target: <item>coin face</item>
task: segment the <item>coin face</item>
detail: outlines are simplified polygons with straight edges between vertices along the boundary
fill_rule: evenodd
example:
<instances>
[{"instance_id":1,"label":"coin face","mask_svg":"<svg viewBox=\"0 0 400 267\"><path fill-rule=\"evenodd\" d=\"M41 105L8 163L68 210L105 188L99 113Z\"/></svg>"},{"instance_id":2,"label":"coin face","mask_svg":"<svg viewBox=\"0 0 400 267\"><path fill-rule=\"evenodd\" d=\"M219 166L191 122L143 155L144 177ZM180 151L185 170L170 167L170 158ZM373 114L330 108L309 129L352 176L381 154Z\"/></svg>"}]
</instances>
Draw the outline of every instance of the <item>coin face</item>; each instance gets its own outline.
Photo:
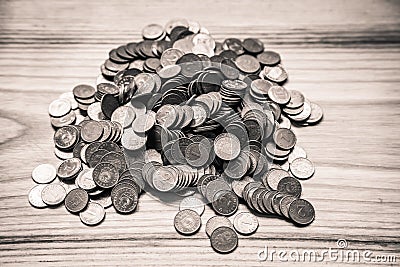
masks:
<instances>
[{"instance_id":1,"label":"coin face","mask_svg":"<svg viewBox=\"0 0 400 267\"><path fill-rule=\"evenodd\" d=\"M138 203L138 193L135 188L131 185L127 183L120 183L113 188L111 192L111 198L113 205L117 212L122 213L129 213L133 212L136 208Z\"/></svg>"},{"instance_id":2,"label":"coin face","mask_svg":"<svg viewBox=\"0 0 400 267\"><path fill-rule=\"evenodd\" d=\"M185 209L178 212L174 219L174 224L176 231L184 235L190 235L196 233L200 228L201 224L201 220L200 215L196 212L192 210L188 209Z\"/></svg>"},{"instance_id":3,"label":"coin face","mask_svg":"<svg viewBox=\"0 0 400 267\"><path fill-rule=\"evenodd\" d=\"M59 184L47 184L42 190L41 195L43 202L47 204L48 205L53 206L61 204L64 200L66 196L66 192L63 186Z\"/></svg>"},{"instance_id":4,"label":"coin face","mask_svg":"<svg viewBox=\"0 0 400 267\"><path fill-rule=\"evenodd\" d=\"M86 209L79 213L79 216L82 222L87 225L91 226L96 225L103 221L105 217L105 211L103 207L99 204L97 203L91 202L87 205Z\"/></svg>"},{"instance_id":5,"label":"coin face","mask_svg":"<svg viewBox=\"0 0 400 267\"><path fill-rule=\"evenodd\" d=\"M203 214L205 207L204 202L200 199L196 197L190 196L183 199L182 200L179 207L180 210L184 210L187 209L192 210L201 215Z\"/></svg>"},{"instance_id":6,"label":"coin face","mask_svg":"<svg viewBox=\"0 0 400 267\"><path fill-rule=\"evenodd\" d=\"M240 153L240 143L238 138L234 135L230 133L223 133L216 137L215 141L214 142L214 150L216 155L220 158L224 160L231 160L236 158Z\"/></svg>"},{"instance_id":7,"label":"coin face","mask_svg":"<svg viewBox=\"0 0 400 267\"><path fill-rule=\"evenodd\" d=\"M54 142L56 147L63 150L68 150L72 148L77 142L79 138L79 133L75 126L64 126L56 131L54 135Z\"/></svg>"},{"instance_id":8,"label":"coin face","mask_svg":"<svg viewBox=\"0 0 400 267\"><path fill-rule=\"evenodd\" d=\"M249 183L255 180L249 176L245 176L242 180L236 180L232 181L232 189L238 197L243 198L243 191L245 186Z\"/></svg>"},{"instance_id":9,"label":"coin face","mask_svg":"<svg viewBox=\"0 0 400 267\"><path fill-rule=\"evenodd\" d=\"M248 212L241 212L236 215L234 219L233 224L234 227L237 232L244 235L249 235L254 233L257 229L259 225L259 223L257 217L252 214Z\"/></svg>"},{"instance_id":10,"label":"coin face","mask_svg":"<svg viewBox=\"0 0 400 267\"><path fill-rule=\"evenodd\" d=\"M77 213L83 210L84 210L88 203L89 199L88 193L84 190L80 188L77 188L72 190L66 195L64 203L67 210L72 213Z\"/></svg>"},{"instance_id":11,"label":"coin face","mask_svg":"<svg viewBox=\"0 0 400 267\"><path fill-rule=\"evenodd\" d=\"M163 168L159 168L154 172L153 177L153 184L155 189L162 192L167 192L173 190L176 186L178 182L178 178L169 168L161 167Z\"/></svg>"},{"instance_id":12,"label":"coin face","mask_svg":"<svg viewBox=\"0 0 400 267\"><path fill-rule=\"evenodd\" d=\"M104 162L97 164L96 166L93 170L93 180L97 186L98 186L105 189L114 187L117 183L119 178L119 173L116 167L110 163Z\"/></svg>"},{"instance_id":13,"label":"coin face","mask_svg":"<svg viewBox=\"0 0 400 267\"><path fill-rule=\"evenodd\" d=\"M297 139L294 133L289 129L281 128L276 130L273 136L274 141L277 146L282 149L288 150L294 147L296 143Z\"/></svg>"},{"instance_id":14,"label":"coin face","mask_svg":"<svg viewBox=\"0 0 400 267\"><path fill-rule=\"evenodd\" d=\"M72 91L74 96L79 99L88 99L93 97L96 91L93 87L89 85L82 84L74 87Z\"/></svg>"},{"instance_id":15,"label":"coin face","mask_svg":"<svg viewBox=\"0 0 400 267\"><path fill-rule=\"evenodd\" d=\"M57 170L57 176L61 179L69 180L75 178L78 174L82 168L82 164L79 158L71 158L71 159L67 159L62 162L59 166Z\"/></svg>"},{"instance_id":16,"label":"coin face","mask_svg":"<svg viewBox=\"0 0 400 267\"><path fill-rule=\"evenodd\" d=\"M290 203L288 215L296 223L302 225L307 225L313 222L315 218L315 212L314 208L311 204L311 203L306 200L302 199L297 199Z\"/></svg>"},{"instance_id":17,"label":"coin face","mask_svg":"<svg viewBox=\"0 0 400 267\"><path fill-rule=\"evenodd\" d=\"M282 179L281 179L278 184L277 186L277 190L283 194L287 195L291 195L296 197L300 197L302 190L302 188L300 182L296 179L292 177L286 177Z\"/></svg>"},{"instance_id":18,"label":"coin face","mask_svg":"<svg viewBox=\"0 0 400 267\"><path fill-rule=\"evenodd\" d=\"M46 186L45 184L41 184L35 186L29 191L28 198L30 204L34 207L38 208L42 208L47 207L47 203L43 202L41 195L42 191Z\"/></svg>"},{"instance_id":19,"label":"coin face","mask_svg":"<svg viewBox=\"0 0 400 267\"><path fill-rule=\"evenodd\" d=\"M50 103L49 108L49 115L53 117L59 118L64 116L68 114L71 110L72 109L71 106L70 102L66 99L57 99Z\"/></svg>"},{"instance_id":20,"label":"coin face","mask_svg":"<svg viewBox=\"0 0 400 267\"><path fill-rule=\"evenodd\" d=\"M86 142L92 142L96 141L100 139L103 133L103 128L101 124L97 121L90 120L83 125L81 129L81 135L82 139Z\"/></svg>"},{"instance_id":21,"label":"coin face","mask_svg":"<svg viewBox=\"0 0 400 267\"><path fill-rule=\"evenodd\" d=\"M217 192L214 196L213 203L212 201L212 206L215 212L216 212L220 215L227 216L229 216L233 214L237 211L239 203L238 198L234 192L232 191L226 190L222 190Z\"/></svg>"},{"instance_id":22,"label":"coin face","mask_svg":"<svg viewBox=\"0 0 400 267\"><path fill-rule=\"evenodd\" d=\"M289 163L292 163L295 159L300 158L307 158L307 155L305 150L301 147L297 145L295 145L293 149L289 155L288 160Z\"/></svg>"},{"instance_id":23,"label":"coin face","mask_svg":"<svg viewBox=\"0 0 400 267\"><path fill-rule=\"evenodd\" d=\"M211 245L214 250L219 253L228 253L234 251L238 245L238 237L235 231L231 228L223 226L221 226L214 230L211 235L210 239L211 241Z\"/></svg>"},{"instance_id":24,"label":"coin face","mask_svg":"<svg viewBox=\"0 0 400 267\"><path fill-rule=\"evenodd\" d=\"M280 200L280 210L282 214L285 218L289 219L289 207L292 202L298 198L293 196L287 195Z\"/></svg>"},{"instance_id":25,"label":"coin face","mask_svg":"<svg viewBox=\"0 0 400 267\"><path fill-rule=\"evenodd\" d=\"M312 162L306 158L297 158L290 163L290 170L291 172L296 178L301 179L308 179L314 175L315 170L314 166Z\"/></svg>"},{"instance_id":26,"label":"coin face","mask_svg":"<svg viewBox=\"0 0 400 267\"><path fill-rule=\"evenodd\" d=\"M36 183L43 184L47 184L53 182L56 177L56 170L54 166L50 164L40 164L42 165L38 165L32 172L32 178Z\"/></svg>"}]
</instances>

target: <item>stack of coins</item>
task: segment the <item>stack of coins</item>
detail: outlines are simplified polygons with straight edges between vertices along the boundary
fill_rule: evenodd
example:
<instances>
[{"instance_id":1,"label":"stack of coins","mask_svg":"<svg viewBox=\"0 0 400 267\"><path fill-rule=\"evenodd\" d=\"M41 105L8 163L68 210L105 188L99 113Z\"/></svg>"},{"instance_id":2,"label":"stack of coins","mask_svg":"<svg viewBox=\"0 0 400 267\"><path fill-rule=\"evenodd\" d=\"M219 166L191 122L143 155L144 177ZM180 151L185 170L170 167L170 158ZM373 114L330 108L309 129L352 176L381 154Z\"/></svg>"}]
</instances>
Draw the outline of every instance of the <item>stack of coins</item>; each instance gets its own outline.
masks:
<instances>
[{"instance_id":1,"label":"stack of coins","mask_svg":"<svg viewBox=\"0 0 400 267\"><path fill-rule=\"evenodd\" d=\"M195 234L201 227L201 217L206 203L217 215L206 223L206 232L215 251L227 254L238 246L238 234L253 234L258 228L258 220L253 213L236 213L241 202L258 214L275 214L288 219L299 225L308 225L315 219L315 212L311 203L301 197L302 188L300 180L308 179L314 175L314 164L308 159L305 150L298 145L293 126L310 126L322 121L323 113L321 107L307 99L301 92L284 88L288 75L277 52L267 50L260 40L252 38L243 39L229 38L221 42L214 40L207 30L196 22L179 19L169 21L165 27L155 24L147 25L142 32L143 40L127 43L111 50L108 57L102 65L95 86L79 84L49 105L50 122L55 129L54 139L56 156L63 160L57 168L42 164L33 171L32 178L39 184L29 192L29 202L36 207L56 206L63 203L68 211L79 216L83 223L94 226L105 218L105 209L112 206L119 214L128 214L136 210L140 194L145 190L162 200L169 195L184 197L174 221L175 229L183 235ZM229 219L233 215L233 224Z\"/></svg>"}]
</instances>

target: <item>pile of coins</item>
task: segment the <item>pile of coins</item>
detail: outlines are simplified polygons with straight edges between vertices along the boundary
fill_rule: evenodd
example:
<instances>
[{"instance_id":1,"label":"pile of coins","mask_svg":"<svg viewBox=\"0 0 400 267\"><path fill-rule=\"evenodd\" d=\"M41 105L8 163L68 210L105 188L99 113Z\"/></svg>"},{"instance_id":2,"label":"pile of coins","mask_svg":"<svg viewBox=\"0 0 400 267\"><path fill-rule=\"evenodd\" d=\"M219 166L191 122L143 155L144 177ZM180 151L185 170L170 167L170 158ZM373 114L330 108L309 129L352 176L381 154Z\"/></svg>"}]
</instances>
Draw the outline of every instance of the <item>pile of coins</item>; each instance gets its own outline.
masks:
<instances>
[{"instance_id":1,"label":"pile of coins","mask_svg":"<svg viewBox=\"0 0 400 267\"><path fill-rule=\"evenodd\" d=\"M184 235L196 234L202 224L201 216L207 203L217 215L206 221L206 232L215 251L228 254L238 246L238 234L247 235L254 233L259 225L256 214L275 214L302 226L312 223L316 214L311 203L301 198L302 188L300 181L314 176L314 167L303 148L297 145L297 138L291 127L315 125L322 120L323 114L321 107L305 98L301 92L283 87L288 78L278 53L266 50L262 41L252 38L243 39L229 38L220 43L214 40L206 29L196 22L179 19L169 21L166 26L151 24L142 30L143 40L122 45L110 51L109 56L102 65L95 86L81 84L74 87L71 93L64 93L49 105L50 122L54 129L54 154L63 161L57 168L48 164L38 165L31 174L37 184L29 193L29 200L32 206L39 208L64 204L69 213L78 214L83 224L94 225L104 220L106 209L112 206L119 214L130 214L136 210L141 193L146 191L165 201L172 200L168 196L183 197L174 221L175 230ZM240 203L246 204L252 212L237 213ZM233 215L233 224L229 219Z\"/></svg>"}]
</instances>

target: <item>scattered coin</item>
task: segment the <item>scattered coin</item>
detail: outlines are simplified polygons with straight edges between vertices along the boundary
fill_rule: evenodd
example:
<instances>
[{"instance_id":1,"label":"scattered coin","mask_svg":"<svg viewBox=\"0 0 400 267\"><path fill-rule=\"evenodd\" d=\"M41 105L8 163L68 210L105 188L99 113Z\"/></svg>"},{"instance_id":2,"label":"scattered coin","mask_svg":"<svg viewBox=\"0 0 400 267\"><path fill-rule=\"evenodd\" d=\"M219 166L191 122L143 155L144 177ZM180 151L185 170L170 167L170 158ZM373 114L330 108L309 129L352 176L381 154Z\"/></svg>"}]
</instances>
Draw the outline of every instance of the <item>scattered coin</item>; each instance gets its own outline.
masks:
<instances>
[{"instance_id":1,"label":"scattered coin","mask_svg":"<svg viewBox=\"0 0 400 267\"><path fill-rule=\"evenodd\" d=\"M200 215L196 212L192 210L188 209L185 209L178 212L174 219L174 225L176 230L180 233L184 235L190 235L196 233L200 228L201 224L201 220Z\"/></svg>"},{"instance_id":2,"label":"scattered coin","mask_svg":"<svg viewBox=\"0 0 400 267\"><path fill-rule=\"evenodd\" d=\"M72 213L77 213L83 210L87 206L89 199L88 193L85 190L78 188L72 190L66 195L64 204L67 210Z\"/></svg>"},{"instance_id":3,"label":"scattered coin","mask_svg":"<svg viewBox=\"0 0 400 267\"><path fill-rule=\"evenodd\" d=\"M231 252L237 248L238 244L238 237L235 231L231 228L223 226L221 226L214 230L211 235L210 239L211 241L211 245L214 250L220 253L227 253Z\"/></svg>"},{"instance_id":4,"label":"scattered coin","mask_svg":"<svg viewBox=\"0 0 400 267\"><path fill-rule=\"evenodd\" d=\"M87 225L92 226L99 224L100 222L104 220L105 215L105 211L103 207L100 204L91 202L87 205L86 209L79 213L79 216L82 222Z\"/></svg>"},{"instance_id":5,"label":"scattered coin","mask_svg":"<svg viewBox=\"0 0 400 267\"><path fill-rule=\"evenodd\" d=\"M64 200L66 196L66 191L62 185L58 184L47 184L42 190L41 195L43 202L47 204L48 205L53 206L61 204Z\"/></svg>"},{"instance_id":6,"label":"scattered coin","mask_svg":"<svg viewBox=\"0 0 400 267\"><path fill-rule=\"evenodd\" d=\"M38 166L32 171L32 178L36 183L43 184L47 184L53 182L56 177L56 170L54 166L50 164L42 164Z\"/></svg>"},{"instance_id":7,"label":"scattered coin","mask_svg":"<svg viewBox=\"0 0 400 267\"><path fill-rule=\"evenodd\" d=\"M313 164L309 159L305 158L297 158L290 163L290 170L291 172L296 178L301 179L308 179L314 175L315 169Z\"/></svg>"},{"instance_id":8,"label":"scattered coin","mask_svg":"<svg viewBox=\"0 0 400 267\"><path fill-rule=\"evenodd\" d=\"M256 216L248 212L241 212L236 215L234 219L233 224L234 227L237 232L244 235L249 235L254 233L257 229L259 225L258 220Z\"/></svg>"},{"instance_id":9,"label":"scattered coin","mask_svg":"<svg viewBox=\"0 0 400 267\"><path fill-rule=\"evenodd\" d=\"M211 218L205 226L214 250L223 253L233 252L237 245L237 236L230 221L225 217L237 213L240 197L251 210L259 214L273 214L292 220L295 224L305 225L311 223L314 217L309 204L299 200L302 188L299 180L311 178L315 169L304 150L298 146L294 128L315 125L323 119L323 109L299 91L285 89L288 73L281 63L281 56L276 51L265 51L263 42L254 38L229 38L217 43L207 29L196 22L183 19L173 19L165 27L151 23L142 29L142 39L114 47L102 65L95 86L83 84L75 86L71 92L63 94L49 105L50 122L54 129L54 153L62 161L57 170L48 166L38 166L31 174L36 183L51 183L57 175L61 181L56 185L51 184L34 187L29 194L29 202L36 207L61 204L65 200L65 207L73 213L79 213L83 224L92 225L100 223L105 217L104 208L113 206L119 214L128 214L137 210L140 193L147 187L159 193L183 197L175 223L178 233L187 234L197 233L206 202L219 216ZM253 214L241 213L234 218L235 229L242 234L250 234L257 229Z\"/></svg>"}]
</instances>

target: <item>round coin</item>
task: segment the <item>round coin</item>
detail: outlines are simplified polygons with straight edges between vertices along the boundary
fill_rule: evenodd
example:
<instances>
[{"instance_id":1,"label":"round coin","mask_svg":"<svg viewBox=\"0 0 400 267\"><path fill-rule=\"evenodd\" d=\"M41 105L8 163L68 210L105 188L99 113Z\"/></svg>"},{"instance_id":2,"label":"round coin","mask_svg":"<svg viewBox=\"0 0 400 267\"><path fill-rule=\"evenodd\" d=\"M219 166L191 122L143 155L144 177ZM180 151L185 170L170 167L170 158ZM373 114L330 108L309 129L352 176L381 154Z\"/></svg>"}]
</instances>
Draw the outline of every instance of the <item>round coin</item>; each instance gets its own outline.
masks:
<instances>
[{"instance_id":1,"label":"round coin","mask_svg":"<svg viewBox=\"0 0 400 267\"><path fill-rule=\"evenodd\" d=\"M48 113L49 111L50 116L58 118L62 117L68 114L71 110L71 102L66 99L57 99L50 103Z\"/></svg>"},{"instance_id":2,"label":"round coin","mask_svg":"<svg viewBox=\"0 0 400 267\"><path fill-rule=\"evenodd\" d=\"M231 228L223 226L221 226L214 230L211 235L210 239L212 248L216 251L220 253L227 253L231 252L237 248L238 244L238 237L235 231Z\"/></svg>"},{"instance_id":3,"label":"round coin","mask_svg":"<svg viewBox=\"0 0 400 267\"><path fill-rule=\"evenodd\" d=\"M111 192L111 199L114 207L117 212L126 214L129 213L133 212L136 208L138 203L138 193L136 189L131 185L127 183L120 183L113 188Z\"/></svg>"},{"instance_id":4,"label":"round coin","mask_svg":"<svg viewBox=\"0 0 400 267\"><path fill-rule=\"evenodd\" d=\"M52 182L56 177L56 170L54 166L50 164L42 164L38 166L32 171L32 178L36 183L43 184L47 184Z\"/></svg>"},{"instance_id":5,"label":"round coin","mask_svg":"<svg viewBox=\"0 0 400 267\"><path fill-rule=\"evenodd\" d=\"M249 235L254 233L257 229L259 225L259 223L257 217L252 214L248 212L241 212L236 215L234 219L233 224L234 227L237 232L243 235Z\"/></svg>"},{"instance_id":6,"label":"round coin","mask_svg":"<svg viewBox=\"0 0 400 267\"><path fill-rule=\"evenodd\" d=\"M296 179L292 177L285 177L279 181L277 188L277 190L283 194L287 195L291 195L296 197L300 197L302 190L302 188L300 182Z\"/></svg>"},{"instance_id":7,"label":"round coin","mask_svg":"<svg viewBox=\"0 0 400 267\"><path fill-rule=\"evenodd\" d=\"M306 158L297 158L290 163L290 170L291 172L296 178L301 179L308 179L312 177L315 171L315 170L314 166L312 162Z\"/></svg>"},{"instance_id":8,"label":"round coin","mask_svg":"<svg viewBox=\"0 0 400 267\"><path fill-rule=\"evenodd\" d=\"M223 133L216 137L214 141L214 150L216 155L220 158L224 160L230 160L234 159L239 156L241 150L240 149L240 142L238 138L234 135L230 133Z\"/></svg>"},{"instance_id":9,"label":"round coin","mask_svg":"<svg viewBox=\"0 0 400 267\"><path fill-rule=\"evenodd\" d=\"M184 235L190 235L195 233L200 229L201 225L201 220L200 215L196 212L192 210L188 209L184 209L184 210L179 211L176 215L174 219L174 224L176 231Z\"/></svg>"},{"instance_id":10,"label":"round coin","mask_svg":"<svg viewBox=\"0 0 400 267\"><path fill-rule=\"evenodd\" d=\"M81 170L82 168L82 164L80 159L76 158L71 158L63 161L59 166L57 170L57 176L61 179L70 180L76 178L76 177Z\"/></svg>"},{"instance_id":11,"label":"round coin","mask_svg":"<svg viewBox=\"0 0 400 267\"><path fill-rule=\"evenodd\" d=\"M315 218L315 212L314 208L311 203L306 200L302 199L297 199L290 203L288 215L296 223L300 225L307 225L311 223L312 223Z\"/></svg>"},{"instance_id":12,"label":"round coin","mask_svg":"<svg viewBox=\"0 0 400 267\"><path fill-rule=\"evenodd\" d=\"M45 204L53 206L61 204L64 200L66 196L66 191L62 185L58 184L47 184L43 189L41 193L41 198Z\"/></svg>"},{"instance_id":13,"label":"round coin","mask_svg":"<svg viewBox=\"0 0 400 267\"><path fill-rule=\"evenodd\" d=\"M67 210L72 213L76 213L80 212L85 209L89 201L89 197L87 192L81 188L77 188L72 190L66 195L64 203Z\"/></svg>"},{"instance_id":14,"label":"round coin","mask_svg":"<svg viewBox=\"0 0 400 267\"><path fill-rule=\"evenodd\" d=\"M276 145L280 148L286 150L288 150L294 147L296 143L297 140L295 135L292 130L284 128L280 128L276 130L273 136L273 139Z\"/></svg>"},{"instance_id":15,"label":"round coin","mask_svg":"<svg viewBox=\"0 0 400 267\"><path fill-rule=\"evenodd\" d=\"M93 180L96 185L100 187L105 189L114 187L117 183L119 178L119 173L116 167L110 163L104 162L97 164L96 166L93 170Z\"/></svg>"},{"instance_id":16,"label":"round coin","mask_svg":"<svg viewBox=\"0 0 400 267\"><path fill-rule=\"evenodd\" d=\"M105 216L105 211L103 207L99 204L94 202L90 202L87 206L85 210L79 213L79 216L82 222L87 225L91 226L96 225L103 221L103 220Z\"/></svg>"},{"instance_id":17,"label":"round coin","mask_svg":"<svg viewBox=\"0 0 400 267\"><path fill-rule=\"evenodd\" d=\"M215 212L220 215L226 216L230 216L236 212L238 208L239 202L238 198L234 192L232 191L225 190L221 190L216 193L212 202L212 206Z\"/></svg>"}]
</instances>

